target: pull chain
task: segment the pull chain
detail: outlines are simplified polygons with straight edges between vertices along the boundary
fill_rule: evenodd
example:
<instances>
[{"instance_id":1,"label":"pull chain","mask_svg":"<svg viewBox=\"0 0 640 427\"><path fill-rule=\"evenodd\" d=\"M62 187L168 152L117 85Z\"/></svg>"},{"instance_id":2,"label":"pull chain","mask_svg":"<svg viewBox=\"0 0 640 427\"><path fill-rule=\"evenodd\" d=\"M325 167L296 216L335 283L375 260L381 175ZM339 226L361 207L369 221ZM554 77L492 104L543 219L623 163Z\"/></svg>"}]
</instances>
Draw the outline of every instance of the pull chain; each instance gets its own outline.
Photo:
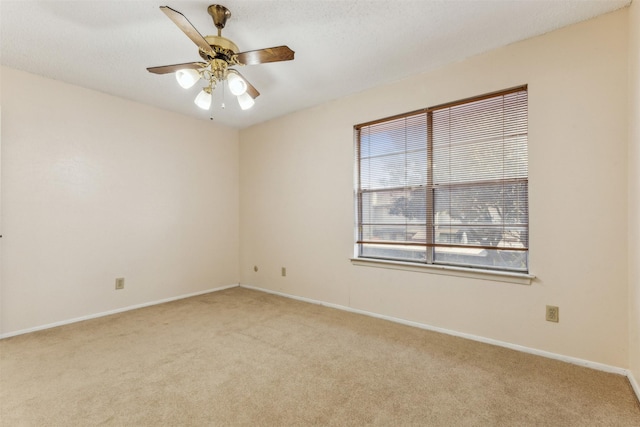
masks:
<instances>
[{"instance_id":1,"label":"pull chain","mask_svg":"<svg viewBox=\"0 0 640 427\"><path fill-rule=\"evenodd\" d=\"M210 110L210 121L213 121L213 101L210 105L209 112ZM213 90L212 88L212 92L211 96L213 97Z\"/></svg>"},{"instance_id":2,"label":"pull chain","mask_svg":"<svg viewBox=\"0 0 640 427\"><path fill-rule=\"evenodd\" d=\"M224 109L225 109L225 85L223 80L222 83L222 101L221 108Z\"/></svg>"}]
</instances>

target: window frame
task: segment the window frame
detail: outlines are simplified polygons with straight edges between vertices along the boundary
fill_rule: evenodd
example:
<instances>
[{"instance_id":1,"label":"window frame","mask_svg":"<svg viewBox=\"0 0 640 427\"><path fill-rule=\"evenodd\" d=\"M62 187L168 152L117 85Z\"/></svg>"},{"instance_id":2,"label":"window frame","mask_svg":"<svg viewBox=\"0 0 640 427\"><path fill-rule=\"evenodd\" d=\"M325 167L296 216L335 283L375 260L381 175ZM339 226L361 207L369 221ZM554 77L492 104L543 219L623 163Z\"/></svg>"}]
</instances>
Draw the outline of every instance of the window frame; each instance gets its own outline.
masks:
<instances>
[{"instance_id":1,"label":"window frame","mask_svg":"<svg viewBox=\"0 0 640 427\"><path fill-rule=\"evenodd\" d=\"M511 181L525 184L526 222L517 226L523 226L526 231L526 247L503 249L505 251L514 252L523 251L526 269L515 269L511 268L438 261L434 260L436 248L461 248L472 249L474 245L464 244L444 244L436 242L435 229L436 218L435 203L438 186L434 185L433 170L433 116L435 112L466 104L489 99L522 92L528 93L527 84L511 88L434 106L360 124L354 126L355 190L354 199L355 211L354 244L354 256L351 261L355 264L378 267L395 268L406 270L434 272L440 274L450 274L529 284L534 277L530 272L528 235L529 225L528 215L529 211L528 200L528 167L524 178L511 179ZM421 115L426 116L426 145L427 155L425 192L426 198L425 217L426 237L424 243L380 241L381 244L390 246L397 245L407 247L412 245L425 248L426 255L424 261L364 255L363 246L376 244L363 239L363 194L379 191L393 191L388 188L363 190L361 180L361 162L363 158L361 151L361 130L373 126ZM459 185L473 188L490 185L489 181L477 180L464 181ZM528 96L524 109L528 117ZM404 191L413 186L405 183ZM456 186L449 183L439 188ZM525 143L528 150L528 135ZM503 228L506 222L503 218L502 224ZM502 179L499 183L510 181Z\"/></svg>"}]
</instances>

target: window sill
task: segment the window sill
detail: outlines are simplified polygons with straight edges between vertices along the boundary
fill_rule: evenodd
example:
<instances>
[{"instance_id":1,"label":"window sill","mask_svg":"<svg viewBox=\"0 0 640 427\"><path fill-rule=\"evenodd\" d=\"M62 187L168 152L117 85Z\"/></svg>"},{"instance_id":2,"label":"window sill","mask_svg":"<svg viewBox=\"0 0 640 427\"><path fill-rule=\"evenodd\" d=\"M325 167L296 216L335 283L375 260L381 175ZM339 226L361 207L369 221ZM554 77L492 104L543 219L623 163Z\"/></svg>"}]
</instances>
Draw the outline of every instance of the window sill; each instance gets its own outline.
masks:
<instances>
[{"instance_id":1,"label":"window sill","mask_svg":"<svg viewBox=\"0 0 640 427\"><path fill-rule=\"evenodd\" d=\"M392 269L418 272L462 277L485 280L496 281L526 285L530 285L536 276L530 274L479 269L438 265L419 264L407 262L364 258L351 258L352 265Z\"/></svg>"}]
</instances>

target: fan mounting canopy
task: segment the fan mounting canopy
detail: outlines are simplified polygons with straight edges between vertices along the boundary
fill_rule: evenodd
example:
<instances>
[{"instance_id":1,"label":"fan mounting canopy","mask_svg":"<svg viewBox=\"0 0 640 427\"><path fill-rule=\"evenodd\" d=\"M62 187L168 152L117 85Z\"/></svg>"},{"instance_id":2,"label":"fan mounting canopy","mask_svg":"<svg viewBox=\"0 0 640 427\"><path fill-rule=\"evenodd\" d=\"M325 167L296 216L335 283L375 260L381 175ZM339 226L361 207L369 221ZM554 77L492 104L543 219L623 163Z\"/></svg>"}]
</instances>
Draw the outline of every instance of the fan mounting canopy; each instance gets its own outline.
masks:
<instances>
[{"instance_id":1,"label":"fan mounting canopy","mask_svg":"<svg viewBox=\"0 0 640 427\"><path fill-rule=\"evenodd\" d=\"M219 30L219 36L221 31L225 26L227 20L231 17L231 13L225 6L213 4L208 7L208 13L212 16L215 27Z\"/></svg>"}]
</instances>

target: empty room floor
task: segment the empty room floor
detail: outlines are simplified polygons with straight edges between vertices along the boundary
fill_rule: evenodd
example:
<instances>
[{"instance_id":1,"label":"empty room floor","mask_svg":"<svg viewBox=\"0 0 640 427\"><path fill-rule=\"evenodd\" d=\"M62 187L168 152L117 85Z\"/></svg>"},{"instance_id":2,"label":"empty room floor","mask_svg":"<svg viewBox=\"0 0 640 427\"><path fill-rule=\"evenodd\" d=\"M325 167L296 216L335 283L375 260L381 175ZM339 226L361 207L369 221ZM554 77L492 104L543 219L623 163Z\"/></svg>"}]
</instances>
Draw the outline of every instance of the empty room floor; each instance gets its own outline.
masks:
<instances>
[{"instance_id":1,"label":"empty room floor","mask_svg":"<svg viewBox=\"0 0 640 427\"><path fill-rule=\"evenodd\" d=\"M23 426L126 425L146 426L173 425L419 425L499 426L546 425L577 426L593 425L640 426L640 406L626 378L533 355L238 287L226 290L0 340L0 415L2 425Z\"/></svg>"}]
</instances>

